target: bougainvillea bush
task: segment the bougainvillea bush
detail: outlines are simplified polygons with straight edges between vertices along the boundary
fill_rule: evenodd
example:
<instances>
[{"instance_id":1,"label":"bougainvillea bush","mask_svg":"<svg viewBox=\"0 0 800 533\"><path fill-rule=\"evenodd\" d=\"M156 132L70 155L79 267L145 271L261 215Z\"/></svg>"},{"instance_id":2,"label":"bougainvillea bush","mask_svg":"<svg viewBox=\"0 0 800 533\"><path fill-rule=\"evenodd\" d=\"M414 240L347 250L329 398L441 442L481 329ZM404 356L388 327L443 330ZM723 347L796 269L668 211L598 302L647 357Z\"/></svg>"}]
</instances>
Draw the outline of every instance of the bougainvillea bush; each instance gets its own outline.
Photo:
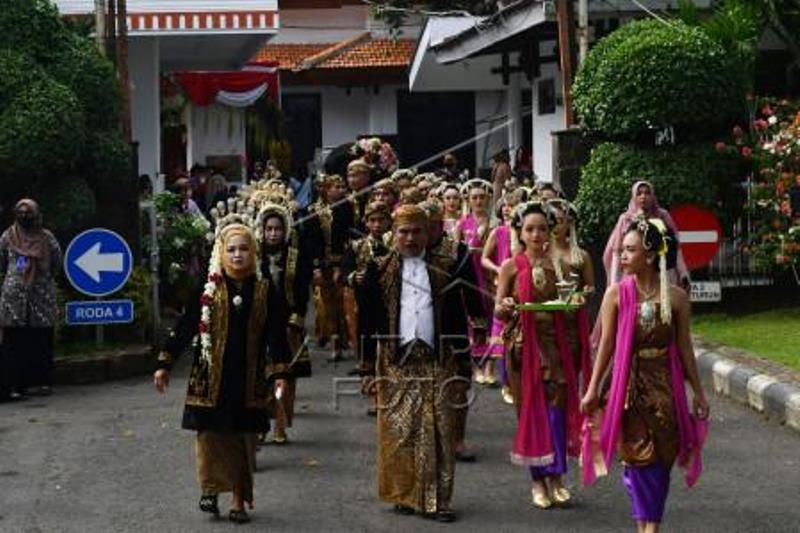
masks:
<instances>
[{"instance_id":1,"label":"bougainvillea bush","mask_svg":"<svg viewBox=\"0 0 800 533\"><path fill-rule=\"evenodd\" d=\"M728 141L718 141L715 148L720 152L736 153L747 162L751 175L751 192L748 208L752 225L752 231L747 249L762 266L779 269L800 267L800 187L800 102L760 100L753 102L752 122L746 126L735 126Z\"/></svg>"}]
</instances>

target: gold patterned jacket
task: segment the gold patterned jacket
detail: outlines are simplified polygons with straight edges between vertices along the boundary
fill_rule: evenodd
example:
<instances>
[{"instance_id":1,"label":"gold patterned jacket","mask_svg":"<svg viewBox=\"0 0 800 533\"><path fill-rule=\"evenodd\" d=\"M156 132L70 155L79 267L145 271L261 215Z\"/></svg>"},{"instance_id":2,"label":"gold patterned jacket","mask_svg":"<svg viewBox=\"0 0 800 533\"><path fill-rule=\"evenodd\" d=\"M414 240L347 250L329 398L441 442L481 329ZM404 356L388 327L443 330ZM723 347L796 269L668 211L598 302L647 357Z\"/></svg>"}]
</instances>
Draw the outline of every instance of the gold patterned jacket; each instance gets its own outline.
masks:
<instances>
[{"instance_id":1,"label":"gold patterned jacket","mask_svg":"<svg viewBox=\"0 0 800 533\"><path fill-rule=\"evenodd\" d=\"M467 358L469 352L464 308L461 292L453 277L458 265L455 257L450 254L442 254L428 249L426 258L433 303L435 353L440 358L453 357L460 359L463 352ZM400 300L402 285L402 258L397 251L393 251L378 261L378 268L369 272L365 284L372 293L380 296L376 311L379 324L378 330L382 337L379 343L379 349L392 357L399 352L398 342L400 311ZM365 368L374 369L374 362L365 361Z\"/></svg>"}]
</instances>

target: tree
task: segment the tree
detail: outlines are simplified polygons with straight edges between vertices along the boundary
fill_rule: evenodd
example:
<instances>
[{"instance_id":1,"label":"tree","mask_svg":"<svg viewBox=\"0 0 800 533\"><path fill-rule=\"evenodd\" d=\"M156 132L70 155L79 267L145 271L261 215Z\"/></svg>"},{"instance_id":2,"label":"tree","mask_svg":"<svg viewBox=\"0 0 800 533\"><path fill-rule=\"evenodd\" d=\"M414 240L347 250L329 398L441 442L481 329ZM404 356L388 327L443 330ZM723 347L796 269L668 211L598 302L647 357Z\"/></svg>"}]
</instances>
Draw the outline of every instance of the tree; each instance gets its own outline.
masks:
<instances>
[{"instance_id":1,"label":"tree","mask_svg":"<svg viewBox=\"0 0 800 533\"><path fill-rule=\"evenodd\" d=\"M38 200L48 222L62 240L91 223L100 221L105 225L121 231L135 243L138 239L126 226L124 218L130 214L130 195L136 193L130 170L130 148L119 133L120 91L113 65L100 55L90 39L63 22L50 0L5 0L0 15L0 181L3 193L0 199L6 211L21 196L30 196Z\"/></svg>"}]
</instances>

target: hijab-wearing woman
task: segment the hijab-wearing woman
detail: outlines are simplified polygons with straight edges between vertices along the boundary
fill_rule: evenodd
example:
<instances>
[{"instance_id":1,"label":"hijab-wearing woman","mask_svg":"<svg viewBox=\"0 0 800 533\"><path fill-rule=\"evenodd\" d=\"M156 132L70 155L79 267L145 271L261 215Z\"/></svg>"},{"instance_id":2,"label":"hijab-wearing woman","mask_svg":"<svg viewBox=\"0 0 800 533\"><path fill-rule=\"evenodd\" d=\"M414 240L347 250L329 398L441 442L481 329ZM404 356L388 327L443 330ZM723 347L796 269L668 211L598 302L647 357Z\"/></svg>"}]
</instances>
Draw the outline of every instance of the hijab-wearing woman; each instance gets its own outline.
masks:
<instances>
[{"instance_id":1,"label":"hijab-wearing woman","mask_svg":"<svg viewBox=\"0 0 800 533\"><path fill-rule=\"evenodd\" d=\"M591 417L585 421L583 451L584 483L591 484L597 476L606 475L617 452L624 463L623 481L631 502L632 514L639 533L656 533L662 519L669 487L671 467L676 462L687 469L687 485L692 486L701 473L701 450L707 431L708 405L699 379L690 333L690 301L685 291L669 282L667 272L677 261L677 244L673 234L661 219L640 219L633 221L623 234L620 266L627 276L607 289L601 306L602 334L593 375L581 405L582 410ZM689 380L693 395L693 409L689 410L684 381ZM611 379L606 381L607 389L601 392L600 386L610 363L612 367ZM597 407L602 404L605 410L600 414Z\"/></svg>"},{"instance_id":2,"label":"hijab-wearing woman","mask_svg":"<svg viewBox=\"0 0 800 533\"><path fill-rule=\"evenodd\" d=\"M290 352L287 344L285 324L271 316L271 311L285 305L261 274L258 263L258 244L248 221L244 219L226 221L231 215L218 221L217 237L209 264L208 277L202 291L182 317L174 333L167 339L159 356L159 367L154 376L154 383L158 391L163 393L167 387L173 362L189 345L195 334L199 339L194 351L182 424L183 429L197 431L196 442L197 475L202 493L199 505L201 511L219 515L218 493L233 492L229 521L240 523L250 521L244 504L253 507L253 473L255 466L256 434L269 431L267 408L273 392L285 388Z\"/></svg>"},{"instance_id":3,"label":"hijab-wearing woman","mask_svg":"<svg viewBox=\"0 0 800 533\"><path fill-rule=\"evenodd\" d=\"M0 237L0 326L3 330L5 349L4 368L0 368L0 396L22 397L30 387L39 387L39 394L49 394L51 390L54 334L54 328L57 317L56 286L55 278L61 269L62 256L60 247L54 236L42 226L42 217L37 203L30 199L21 199L14 208L15 221Z\"/></svg>"},{"instance_id":4,"label":"hijab-wearing woman","mask_svg":"<svg viewBox=\"0 0 800 533\"><path fill-rule=\"evenodd\" d=\"M623 239L628 228L636 217L641 217L661 219L672 232L677 235L677 228L668 211L660 207L652 184L648 181L640 180L633 184L629 204L625 212L621 214L608 240L603 256L603 262L606 274L607 286L617 282L622 278L622 271L620 267L620 256ZM670 273L671 282L687 288L690 276L679 247L676 262Z\"/></svg>"},{"instance_id":5,"label":"hijab-wearing woman","mask_svg":"<svg viewBox=\"0 0 800 533\"><path fill-rule=\"evenodd\" d=\"M568 343L564 312L517 310L517 304L544 303L557 297L557 265L546 249L555 220L552 210L545 204L535 201L521 204L515 212L512 224L518 235L523 250L504 262L500 269L495 304L495 314L507 324L503 336L506 341L506 364L518 419L511 457L512 463L530 468L532 504L540 509L567 504L572 498L561 479L567 470L567 455L577 456L580 449L580 430L578 372ZM589 373L589 368L582 368L584 375Z\"/></svg>"}]
</instances>

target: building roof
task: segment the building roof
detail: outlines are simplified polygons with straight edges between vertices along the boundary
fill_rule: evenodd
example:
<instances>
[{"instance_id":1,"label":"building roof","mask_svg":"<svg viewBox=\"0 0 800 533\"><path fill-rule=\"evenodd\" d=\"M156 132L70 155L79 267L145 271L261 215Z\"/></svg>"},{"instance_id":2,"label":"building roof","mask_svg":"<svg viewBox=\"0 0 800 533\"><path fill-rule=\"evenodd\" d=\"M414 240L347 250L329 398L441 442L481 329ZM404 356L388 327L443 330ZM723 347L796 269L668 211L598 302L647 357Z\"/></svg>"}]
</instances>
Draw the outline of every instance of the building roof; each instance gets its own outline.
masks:
<instances>
[{"instance_id":1,"label":"building roof","mask_svg":"<svg viewBox=\"0 0 800 533\"><path fill-rule=\"evenodd\" d=\"M331 57L319 64L315 68L358 68L381 67L401 67L406 68L410 64L415 44L415 40L401 39L396 40L390 39L371 39L365 42L359 43L338 54Z\"/></svg>"},{"instance_id":2,"label":"building roof","mask_svg":"<svg viewBox=\"0 0 800 533\"><path fill-rule=\"evenodd\" d=\"M409 66L414 51L415 41L407 39L372 38L363 34L342 42L306 44L299 43L285 44L266 44L256 55L253 61L277 61L281 70L298 71L320 69L352 69L391 68L405 68Z\"/></svg>"},{"instance_id":3,"label":"building roof","mask_svg":"<svg viewBox=\"0 0 800 533\"><path fill-rule=\"evenodd\" d=\"M266 61L273 61L277 62L280 70L287 70L291 71L299 68L307 58L318 54L331 47L337 43L316 43L312 44L302 43L288 43L286 44L268 44L260 49L252 60L257 62Z\"/></svg>"}]
</instances>

